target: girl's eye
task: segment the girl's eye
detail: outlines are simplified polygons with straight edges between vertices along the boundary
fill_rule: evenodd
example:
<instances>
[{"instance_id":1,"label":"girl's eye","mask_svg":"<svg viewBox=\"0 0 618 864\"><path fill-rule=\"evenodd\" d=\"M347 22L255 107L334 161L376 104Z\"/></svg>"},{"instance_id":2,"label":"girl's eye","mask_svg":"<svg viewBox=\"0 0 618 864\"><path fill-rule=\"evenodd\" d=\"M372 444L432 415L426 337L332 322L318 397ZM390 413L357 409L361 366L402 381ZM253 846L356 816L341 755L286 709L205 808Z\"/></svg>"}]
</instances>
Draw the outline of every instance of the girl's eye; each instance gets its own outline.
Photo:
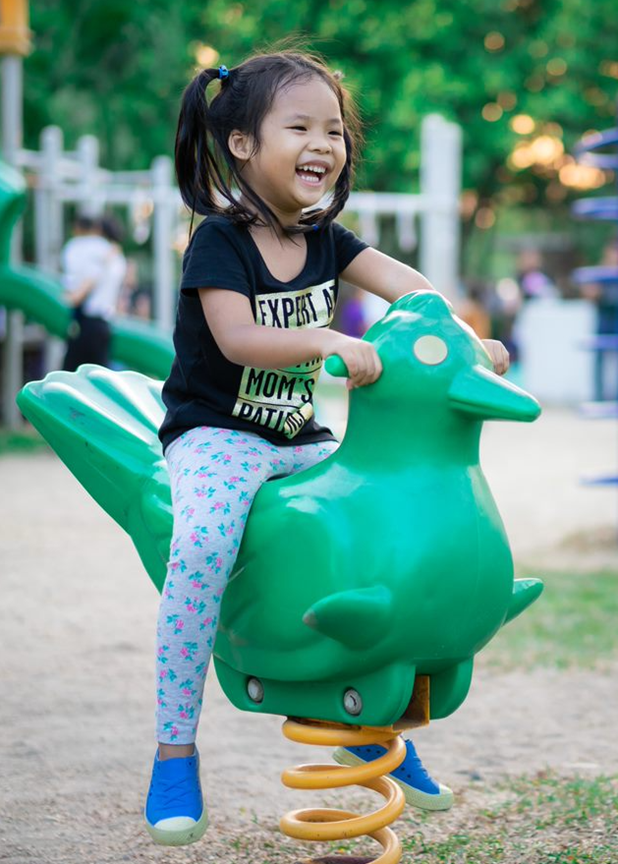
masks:
<instances>
[{"instance_id":1,"label":"girl's eye","mask_svg":"<svg viewBox=\"0 0 618 864\"><path fill-rule=\"evenodd\" d=\"M341 137L343 133L341 131L337 130L330 130L332 131L328 134L334 135L338 137Z\"/></svg>"},{"instance_id":2,"label":"girl's eye","mask_svg":"<svg viewBox=\"0 0 618 864\"><path fill-rule=\"evenodd\" d=\"M306 131L306 127L302 126L292 126L294 127L289 127L293 130L302 131Z\"/></svg>"}]
</instances>

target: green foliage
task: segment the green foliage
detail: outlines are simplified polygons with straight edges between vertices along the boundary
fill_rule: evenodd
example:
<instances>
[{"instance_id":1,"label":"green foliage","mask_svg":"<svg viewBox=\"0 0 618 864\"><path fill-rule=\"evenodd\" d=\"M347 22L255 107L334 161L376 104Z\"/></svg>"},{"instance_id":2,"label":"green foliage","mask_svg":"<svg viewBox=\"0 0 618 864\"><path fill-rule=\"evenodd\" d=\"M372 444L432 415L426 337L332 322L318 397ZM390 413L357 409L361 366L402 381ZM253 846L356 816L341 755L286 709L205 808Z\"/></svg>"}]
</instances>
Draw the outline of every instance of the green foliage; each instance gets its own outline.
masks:
<instances>
[{"instance_id":1,"label":"green foliage","mask_svg":"<svg viewBox=\"0 0 618 864\"><path fill-rule=\"evenodd\" d=\"M404 4L399 0L264 0L191 0L171 4L163 0L53 0L31 4L36 49L26 63L25 145L36 148L41 127L54 122L65 130L68 147L84 132L96 133L102 143L102 163L114 169L143 168L159 153L171 153L181 92L196 69L196 51L201 44L215 48L220 61L231 67L258 49L268 49L287 37L301 38L307 48L323 53L332 67L342 69L361 109L367 136L356 187L384 191L415 192L418 184L420 121L431 111L461 123L464 134L464 187L475 192L468 215L466 237L480 206L542 206L564 211L569 197L556 181L556 167L531 166L517 171L507 161L516 144L550 129L561 138L567 153L584 131L612 126L618 89L618 22L614 0L470 0L416 0ZM515 133L510 122L519 113L535 119L535 129L528 136Z\"/></svg>"}]
</instances>

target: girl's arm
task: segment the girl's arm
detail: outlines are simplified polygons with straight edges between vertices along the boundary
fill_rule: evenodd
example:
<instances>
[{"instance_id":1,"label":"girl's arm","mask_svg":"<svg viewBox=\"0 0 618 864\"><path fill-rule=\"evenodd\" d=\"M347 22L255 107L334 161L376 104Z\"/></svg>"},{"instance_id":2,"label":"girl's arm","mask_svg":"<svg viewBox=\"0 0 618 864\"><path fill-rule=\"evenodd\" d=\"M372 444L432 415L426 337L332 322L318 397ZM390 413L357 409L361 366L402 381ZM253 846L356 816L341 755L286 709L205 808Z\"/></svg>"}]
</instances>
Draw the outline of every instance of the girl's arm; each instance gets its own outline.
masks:
<instances>
[{"instance_id":1,"label":"girl's arm","mask_svg":"<svg viewBox=\"0 0 618 864\"><path fill-rule=\"evenodd\" d=\"M340 275L344 280L386 300L390 304L404 295L417 290L434 290L430 282L420 273L408 266L384 254L373 248L367 248L358 254Z\"/></svg>"},{"instance_id":2,"label":"girl's arm","mask_svg":"<svg viewBox=\"0 0 618 864\"><path fill-rule=\"evenodd\" d=\"M421 274L412 268L372 248L367 248L357 255L340 275L346 281L382 298L391 304L404 295L417 290L435 290L429 281ZM503 344L496 340L482 340L493 364L495 372L501 376L509 369L509 355Z\"/></svg>"},{"instance_id":3,"label":"girl's arm","mask_svg":"<svg viewBox=\"0 0 618 864\"><path fill-rule=\"evenodd\" d=\"M371 344L325 328L283 329L256 324L248 298L240 293L216 288L200 288L198 291L204 314L219 349L230 362L240 365L268 369L284 368L337 354L342 358L349 370L351 387L363 386L374 382L383 370L377 352Z\"/></svg>"}]
</instances>

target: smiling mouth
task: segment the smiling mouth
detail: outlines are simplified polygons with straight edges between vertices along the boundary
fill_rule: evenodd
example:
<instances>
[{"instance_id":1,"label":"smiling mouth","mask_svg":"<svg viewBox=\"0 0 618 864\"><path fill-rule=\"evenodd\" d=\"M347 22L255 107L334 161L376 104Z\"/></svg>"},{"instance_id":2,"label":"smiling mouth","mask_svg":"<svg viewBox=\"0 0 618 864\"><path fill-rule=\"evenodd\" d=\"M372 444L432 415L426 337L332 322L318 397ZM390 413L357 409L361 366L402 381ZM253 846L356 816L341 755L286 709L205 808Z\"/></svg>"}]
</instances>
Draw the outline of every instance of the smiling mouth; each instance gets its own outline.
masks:
<instances>
[{"instance_id":1,"label":"smiling mouth","mask_svg":"<svg viewBox=\"0 0 618 864\"><path fill-rule=\"evenodd\" d=\"M329 172L324 166L303 165L296 168L296 173L300 180L304 183L311 186L318 186L322 184L326 176Z\"/></svg>"}]
</instances>

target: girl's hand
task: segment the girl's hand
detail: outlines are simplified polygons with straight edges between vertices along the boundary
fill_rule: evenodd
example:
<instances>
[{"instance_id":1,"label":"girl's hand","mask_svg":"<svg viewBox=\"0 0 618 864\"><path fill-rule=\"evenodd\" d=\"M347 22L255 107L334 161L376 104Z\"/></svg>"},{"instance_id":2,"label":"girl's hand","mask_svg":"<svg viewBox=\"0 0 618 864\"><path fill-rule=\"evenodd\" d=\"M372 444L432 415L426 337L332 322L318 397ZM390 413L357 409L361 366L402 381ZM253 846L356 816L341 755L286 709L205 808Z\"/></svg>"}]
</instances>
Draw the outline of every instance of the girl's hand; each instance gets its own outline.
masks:
<instances>
[{"instance_id":1,"label":"girl's hand","mask_svg":"<svg viewBox=\"0 0 618 864\"><path fill-rule=\"evenodd\" d=\"M482 342L489 355L494 367L494 372L499 375L504 375L508 369L510 364L510 360L508 352L503 344L499 340L484 339Z\"/></svg>"},{"instance_id":2,"label":"girl's hand","mask_svg":"<svg viewBox=\"0 0 618 864\"><path fill-rule=\"evenodd\" d=\"M336 354L342 359L348 369L349 377L345 383L349 390L374 383L380 377L382 370L382 365L378 353L373 345L360 339L349 337L334 331L324 331L324 335L329 335L323 358Z\"/></svg>"}]
</instances>

